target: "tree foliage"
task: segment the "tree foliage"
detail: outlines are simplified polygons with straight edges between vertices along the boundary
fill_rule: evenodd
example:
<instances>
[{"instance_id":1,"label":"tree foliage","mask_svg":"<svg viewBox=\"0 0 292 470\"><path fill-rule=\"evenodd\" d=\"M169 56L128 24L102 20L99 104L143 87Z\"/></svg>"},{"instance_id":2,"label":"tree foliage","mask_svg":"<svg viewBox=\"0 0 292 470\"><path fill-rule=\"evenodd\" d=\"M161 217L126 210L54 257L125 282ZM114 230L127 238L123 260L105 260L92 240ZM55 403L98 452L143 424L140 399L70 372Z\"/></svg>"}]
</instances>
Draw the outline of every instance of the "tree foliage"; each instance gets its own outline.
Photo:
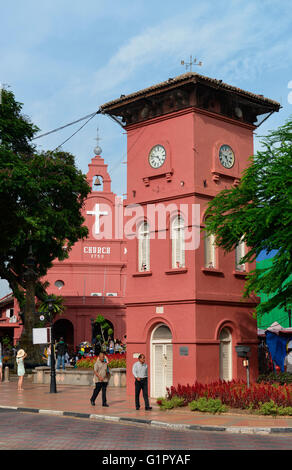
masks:
<instances>
[{"instance_id":1,"label":"tree foliage","mask_svg":"<svg viewBox=\"0 0 292 470\"><path fill-rule=\"evenodd\" d=\"M262 150L250 158L250 164L243 173L240 184L236 188L224 190L217 195L209 204L206 214L206 231L215 235L217 245L221 247L227 252L232 252L242 238L248 248L246 255L242 258L242 262L252 262L264 250L268 254L277 249L271 268L253 270L247 276L244 293L244 297L248 297L253 293L265 293L269 295L269 300L260 304L257 308L258 315L268 312L276 307L290 307L292 300L292 158L292 117L285 124L276 130L269 133L262 141Z\"/></svg>"},{"instance_id":2,"label":"tree foliage","mask_svg":"<svg viewBox=\"0 0 292 470\"><path fill-rule=\"evenodd\" d=\"M15 101L15 97L11 91L3 90L0 108L0 135L2 142L0 146L0 207L1 219L0 242L0 277L8 281L13 292L22 307L24 302L26 283L25 279L26 263L30 246L36 261L34 269L36 276L36 295L40 300L44 300L46 292L41 280L46 274L55 259L62 260L66 258L71 248L78 240L87 236L88 229L83 225L84 221L81 211L84 202L90 190L85 176L76 168L73 155L65 152L37 152L31 141L38 129L25 116L21 115L22 104Z\"/></svg>"}]
</instances>

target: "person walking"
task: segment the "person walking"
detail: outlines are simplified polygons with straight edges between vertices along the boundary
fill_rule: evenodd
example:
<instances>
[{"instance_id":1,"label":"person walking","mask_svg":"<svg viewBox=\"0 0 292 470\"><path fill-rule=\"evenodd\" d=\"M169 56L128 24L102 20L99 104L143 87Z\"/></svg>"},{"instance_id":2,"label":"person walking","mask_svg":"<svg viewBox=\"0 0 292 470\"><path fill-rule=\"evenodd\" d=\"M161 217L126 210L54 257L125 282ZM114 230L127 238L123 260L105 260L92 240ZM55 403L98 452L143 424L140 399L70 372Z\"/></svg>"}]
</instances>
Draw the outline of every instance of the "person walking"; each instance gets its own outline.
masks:
<instances>
[{"instance_id":1,"label":"person walking","mask_svg":"<svg viewBox=\"0 0 292 470\"><path fill-rule=\"evenodd\" d=\"M67 351L67 345L64 341L64 339L65 338L61 337L59 342L58 342L56 347L57 363L57 370L59 370L61 368L61 364L64 371L65 369L65 355Z\"/></svg>"},{"instance_id":2,"label":"person walking","mask_svg":"<svg viewBox=\"0 0 292 470\"><path fill-rule=\"evenodd\" d=\"M90 399L91 406L95 406L95 401L101 389L102 391L102 406L106 407L110 406L107 404L106 391L107 387L109 378L109 374L108 361L107 361L104 353L100 352L97 360L94 365L94 377L95 387L92 395Z\"/></svg>"},{"instance_id":3,"label":"person walking","mask_svg":"<svg viewBox=\"0 0 292 470\"><path fill-rule=\"evenodd\" d=\"M133 374L135 378L135 398L136 410L140 410L140 393L142 389L142 391L145 404L145 410L150 410L153 408L149 406L148 389L148 367L145 361L145 354L139 354L138 361L134 363L132 370Z\"/></svg>"},{"instance_id":4,"label":"person walking","mask_svg":"<svg viewBox=\"0 0 292 470\"><path fill-rule=\"evenodd\" d=\"M23 390L22 385L23 387L23 378L25 374L24 361L24 360L27 356L27 355L23 349L20 349L17 353L16 357L17 367L17 374L19 378L18 381L18 391L22 391Z\"/></svg>"}]
</instances>

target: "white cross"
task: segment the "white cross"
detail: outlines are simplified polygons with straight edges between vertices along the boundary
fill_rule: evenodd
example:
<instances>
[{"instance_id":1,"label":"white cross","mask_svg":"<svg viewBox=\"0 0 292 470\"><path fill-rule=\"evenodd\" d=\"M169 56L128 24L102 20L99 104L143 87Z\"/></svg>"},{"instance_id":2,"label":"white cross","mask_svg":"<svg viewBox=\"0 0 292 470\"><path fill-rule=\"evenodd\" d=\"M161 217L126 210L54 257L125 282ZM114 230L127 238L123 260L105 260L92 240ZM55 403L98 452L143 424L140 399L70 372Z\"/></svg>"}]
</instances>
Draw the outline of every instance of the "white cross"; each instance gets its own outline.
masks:
<instances>
[{"instance_id":1,"label":"white cross","mask_svg":"<svg viewBox=\"0 0 292 470\"><path fill-rule=\"evenodd\" d=\"M100 222L99 217L102 215L108 215L108 212L105 211L105 212L100 211L99 206L99 204L95 204L94 209L93 211L87 211L87 214L90 215L94 215L95 217L95 223L94 225L95 229L95 233L96 235L100 233Z\"/></svg>"}]
</instances>

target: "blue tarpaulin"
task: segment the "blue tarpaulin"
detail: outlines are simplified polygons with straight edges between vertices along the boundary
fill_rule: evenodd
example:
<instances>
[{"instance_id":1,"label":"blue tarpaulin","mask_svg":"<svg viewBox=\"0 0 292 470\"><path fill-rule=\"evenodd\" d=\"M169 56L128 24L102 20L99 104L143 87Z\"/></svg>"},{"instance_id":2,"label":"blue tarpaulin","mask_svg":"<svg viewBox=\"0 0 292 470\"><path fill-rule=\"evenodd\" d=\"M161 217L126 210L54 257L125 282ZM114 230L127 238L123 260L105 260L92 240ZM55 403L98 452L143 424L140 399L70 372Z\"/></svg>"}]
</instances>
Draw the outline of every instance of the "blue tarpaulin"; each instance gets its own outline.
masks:
<instances>
[{"instance_id":1,"label":"blue tarpaulin","mask_svg":"<svg viewBox=\"0 0 292 470\"><path fill-rule=\"evenodd\" d=\"M278 335L269 331L266 331L266 343L270 353L273 361L279 366L282 372L284 372L284 361L287 354L287 344L292 338L291 336L284 336Z\"/></svg>"}]
</instances>

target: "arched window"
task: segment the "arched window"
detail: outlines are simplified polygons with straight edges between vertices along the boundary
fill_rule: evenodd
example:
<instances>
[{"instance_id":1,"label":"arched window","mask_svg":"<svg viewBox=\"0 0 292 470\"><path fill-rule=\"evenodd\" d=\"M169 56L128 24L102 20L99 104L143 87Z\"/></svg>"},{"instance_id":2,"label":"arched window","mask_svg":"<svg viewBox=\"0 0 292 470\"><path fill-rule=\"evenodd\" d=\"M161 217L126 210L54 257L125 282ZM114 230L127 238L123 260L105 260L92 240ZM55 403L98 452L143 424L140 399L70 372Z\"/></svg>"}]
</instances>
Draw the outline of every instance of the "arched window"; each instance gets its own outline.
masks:
<instances>
[{"instance_id":1,"label":"arched window","mask_svg":"<svg viewBox=\"0 0 292 470\"><path fill-rule=\"evenodd\" d=\"M139 225L138 230L138 271L142 272L145 271L149 271L150 269L150 238L149 227L148 223L144 221Z\"/></svg>"},{"instance_id":2,"label":"arched window","mask_svg":"<svg viewBox=\"0 0 292 470\"><path fill-rule=\"evenodd\" d=\"M95 175L97 176L94 176L93 181L92 190L95 191L103 191L103 177L99 175Z\"/></svg>"},{"instance_id":3,"label":"arched window","mask_svg":"<svg viewBox=\"0 0 292 470\"><path fill-rule=\"evenodd\" d=\"M216 268L216 251L215 240L215 236L214 234L210 234L205 236L204 242L205 254L205 267L208 268Z\"/></svg>"},{"instance_id":4,"label":"arched window","mask_svg":"<svg viewBox=\"0 0 292 470\"><path fill-rule=\"evenodd\" d=\"M243 272L247 270L246 269L245 263L241 263L241 259L245 256L245 244L243 240L241 239L235 249L235 270Z\"/></svg>"},{"instance_id":5,"label":"arched window","mask_svg":"<svg viewBox=\"0 0 292 470\"><path fill-rule=\"evenodd\" d=\"M172 250L172 268L178 268L185 267L185 250L184 219L179 215L172 221L171 228Z\"/></svg>"},{"instance_id":6,"label":"arched window","mask_svg":"<svg viewBox=\"0 0 292 470\"><path fill-rule=\"evenodd\" d=\"M223 328L220 333L219 339L220 341L220 379L226 381L232 381L232 340L231 331L227 328Z\"/></svg>"}]
</instances>

